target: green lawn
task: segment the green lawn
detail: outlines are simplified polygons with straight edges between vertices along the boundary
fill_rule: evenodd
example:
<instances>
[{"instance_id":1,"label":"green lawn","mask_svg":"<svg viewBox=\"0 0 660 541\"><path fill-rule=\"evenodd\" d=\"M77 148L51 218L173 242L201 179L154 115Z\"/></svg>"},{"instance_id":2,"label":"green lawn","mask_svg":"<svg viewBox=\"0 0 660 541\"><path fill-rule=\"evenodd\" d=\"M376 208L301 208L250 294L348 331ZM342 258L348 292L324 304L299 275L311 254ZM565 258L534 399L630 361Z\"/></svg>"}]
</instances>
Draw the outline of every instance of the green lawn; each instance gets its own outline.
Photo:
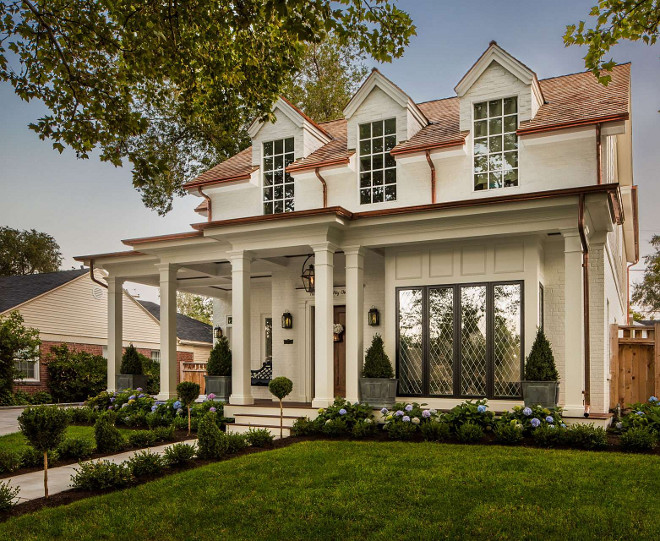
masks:
<instances>
[{"instance_id":1,"label":"green lawn","mask_svg":"<svg viewBox=\"0 0 660 541\"><path fill-rule=\"evenodd\" d=\"M14 433L0 436L0 449L4 450L20 452L24 451L29 445L21 432ZM84 438L94 442L94 430L92 426L69 426L66 430L66 437ZM131 431L125 429L120 429L121 432L125 434Z\"/></svg>"},{"instance_id":2,"label":"green lawn","mask_svg":"<svg viewBox=\"0 0 660 541\"><path fill-rule=\"evenodd\" d=\"M491 539L658 539L660 527L660 457L611 453L422 443L316 442L303 442L282 449L245 456L176 474L141 486L18 517L0 525L0 539L140 539L167 540L230 539L476 539L484 541Z\"/></svg>"}]
</instances>

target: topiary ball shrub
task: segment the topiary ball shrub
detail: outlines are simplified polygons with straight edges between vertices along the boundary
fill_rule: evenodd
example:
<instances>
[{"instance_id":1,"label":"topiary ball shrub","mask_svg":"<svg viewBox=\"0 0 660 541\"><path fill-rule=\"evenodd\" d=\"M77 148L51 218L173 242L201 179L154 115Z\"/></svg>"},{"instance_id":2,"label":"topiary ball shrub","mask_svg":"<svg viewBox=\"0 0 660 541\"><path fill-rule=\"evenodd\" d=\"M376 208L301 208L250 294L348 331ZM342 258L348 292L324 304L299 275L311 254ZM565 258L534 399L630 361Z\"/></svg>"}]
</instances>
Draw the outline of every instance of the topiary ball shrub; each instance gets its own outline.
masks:
<instances>
[{"instance_id":1,"label":"topiary ball shrub","mask_svg":"<svg viewBox=\"0 0 660 541\"><path fill-rule=\"evenodd\" d=\"M551 346L544 333L543 329L539 327L536 337L529 355L526 360L524 379L527 381L559 381L559 375L555 365L554 357Z\"/></svg>"},{"instance_id":2,"label":"topiary ball shrub","mask_svg":"<svg viewBox=\"0 0 660 541\"><path fill-rule=\"evenodd\" d=\"M10 511L17 503L17 497L20 491L19 487L14 487L10 486L9 482L0 481L0 513Z\"/></svg>"},{"instance_id":3,"label":"topiary ball shrub","mask_svg":"<svg viewBox=\"0 0 660 541\"><path fill-rule=\"evenodd\" d=\"M658 434L652 429L645 426L638 427L634 427L620 435L620 442L621 446L625 451L634 452L646 452L651 451L657 446Z\"/></svg>"},{"instance_id":4,"label":"topiary ball shrub","mask_svg":"<svg viewBox=\"0 0 660 541\"><path fill-rule=\"evenodd\" d=\"M393 378L394 374L392 366L389 358L385 352L383 339L378 333L373 336L372 342L366 353L365 360L362 372L362 377L367 378Z\"/></svg>"},{"instance_id":5,"label":"topiary ball shrub","mask_svg":"<svg viewBox=\"0 0 660 541\"><path fill-rule=\"evenodd\" d=\"M269 447L273 445L273 437L269 430L264 428L262 429L258 429L250 428L245 435L245 439L250 446L257 448L262 448Z\"/></svg>"},{"instance_id":6,"label":"topiary ball shrub","mask_svg":"<svg viewBox=\"0 0 660 541\"><path fill-rule=\"evenodd\" d=\"M127 486L132 483L134 479L130 469L126 463L116 464L106 460L81 463L79 467L71 477L72 486L79 489L91 491L108 490Z\"/></svg>"},{"instance_id":7,"label":"topiary ball shrub","mask_svg":"<svg viewBox=\"0 0 660 541\"><path fill-rule=\"evenodd\" d=\"M281 376L275 378L271 380L268 387L270 392L276 397L280 400L282 400L291 393L293 388L293 384L291 380L285 377Z\"/></svg>"},{"instance_id":8,"label":"topiary ball shrub","mask_svg":"<svg viewBox=\"0 0 660 541\"><path fill-rule=\"evenodd\" d=\"M188 381L183 381L177 385L177 392L180 400L187 409L188 421L188 436L191 432L191 406L199 396L200 392L200 386L196 383Z\"/></svg>"},{"instance_id":9,"label":"topiary ball shrub","mask_svg":"<svg viewBox=\"0 0 660 541\"><path fill-rule=\"evenodd\" d=\"M464 443L477 443L481 441L484 434L483 430L480 425L472 422L467 422L463 424L456 429L456 437L459 442Z\"/></svg>"},{"instance_id":10,"label":"topiary ball shrub","mask_svg":"<svg viewBox=\"0 0 660 541\"><path fill-rule=\"evenodd\" d=\"M137 478L156 475L162 472L165 467L165 460L160 454L149 451L138 451L131 458L126 461L126 464L130 470L133 476Z\"/></svg>"},{"instance_id":11,"label":"topiary ball shrub","mask_svg":"<svg viewBox=\"0 0 660 541\"><path fill-rule=\"evenodd\" d=\"M214 412L209 412L199 421L198 434L198 456L203 459L215 459L222 458L228 451L228 445L225 434L219 429L216 419L217 414Z\"/></svg>"},{"instance_id":12,"label":"topiary ball shrub","mask_svg":"<svg viewBox=\"0 0 660 541\"><path fill-rule=\"evenodd\" d=\"M94 453L95 448L94 443L84 438L65 438L57 449L57 453L61 459L69 459L78 460L88 458Z\"/></svg>"},{"instance_id":13,"label":"topiary ball shrub","mask_svg":"<svg viewBox=\"0 0 660 541\"><path fill-rule=\"evenodd\" d=\"M497 442L507 445L517 445L523 442L523 428L522 424L514 422L504 422L496 425L493 431Z\"/></svg>"},{"instance_id":14,"label":"topiary ball shrub","mask_svg":"<svg viewBox=\"0 0 660 541\"><path fill-rule=\"evenodd\" d=\"M218 340L211 351L207 364L207 376L218 376L231 377L232 365L232 354L229 346L229 342L227 336L221 336Z\"/></svg>"},{"instance_id":15,"label":"topiary ball shrub","mask_svg":"<svg viewBox=\"0 0 660 541\"><path fill-rule=\"evenodd\" d=\"M441 442L450 440L451 434L451 429L448 423L441 421L431 421L420 424L420 428L422 436L426 441Z\"/></svg>"},{"instance_id":16,"label":"topiary ball shrub","mask_svg":"<svg viewBox=\"0 0 660 541\"><path fill-rule=\"evenodd\" d=\"M94 433L97 451L100 453L113 453L121 451L125 447L125 442L123 437L119 430L114 425L109 415L105 414L98 418L94 425Z\"/></svg>"},{"instance_id":17,"label":"topiary ball shrub","mask_svg":"<svg viewBox=\"0 0 660 541\"><path fill-rule=\"evenodd\" d=\"M176 466L180 466L191 462L194 458L197 452L195 445L181 443L177 443L166 448L163 455L166 464L171 467Z\"/></svg>"},{"instance_id":18,"label":"topiary ball shrub","mask_svg":"<svg viewBox=\"0 0 660 541\"><path fill-rule=\"evenodd\" d=\"M122 360L119 373L129 375L143 375L143 363L137 350L131 343L126 349L122 357Z\"/></svg>"}]
</instances>

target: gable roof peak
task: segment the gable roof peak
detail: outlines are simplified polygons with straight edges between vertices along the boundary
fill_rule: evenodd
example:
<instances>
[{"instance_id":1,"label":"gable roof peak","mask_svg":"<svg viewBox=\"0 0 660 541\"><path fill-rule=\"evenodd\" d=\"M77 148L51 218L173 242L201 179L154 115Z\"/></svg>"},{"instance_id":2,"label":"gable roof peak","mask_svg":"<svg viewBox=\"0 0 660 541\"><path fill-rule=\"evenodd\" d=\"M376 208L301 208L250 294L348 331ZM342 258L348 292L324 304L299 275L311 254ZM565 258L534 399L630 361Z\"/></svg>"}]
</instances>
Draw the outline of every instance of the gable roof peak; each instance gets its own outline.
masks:
<instances>
[{"instance_id":1,"label":"gable roof peak","mask_svg":"<svg viewBox=\"0 0 660 541\"><path fill-rule=\"evenodd\" d=\"M332 140L332 136L316 122L308 116L300 109L284 96L280 95L273 105L271 111L278 109L296 125L301 128L306 126L316 133L319 138L327 142ZM248 128L248 133L252 139L254 138L265 122L256 118Z\"/></svg>"},{"instance_id":2,"label":"gable roof peak","mask_svg":"<svg viewBox=\"0 0 660 541\"><path fill-rule=\"evenodd\" d=\"M498 45L495 40L491 40L488 47L472 66L455 87L456 94L461 97L467 92L488 67L495 61L512 74L526 84L534 86L536 91L540 94L540 89L536 73L523 63Z\"/></svg>"}]
</instances>

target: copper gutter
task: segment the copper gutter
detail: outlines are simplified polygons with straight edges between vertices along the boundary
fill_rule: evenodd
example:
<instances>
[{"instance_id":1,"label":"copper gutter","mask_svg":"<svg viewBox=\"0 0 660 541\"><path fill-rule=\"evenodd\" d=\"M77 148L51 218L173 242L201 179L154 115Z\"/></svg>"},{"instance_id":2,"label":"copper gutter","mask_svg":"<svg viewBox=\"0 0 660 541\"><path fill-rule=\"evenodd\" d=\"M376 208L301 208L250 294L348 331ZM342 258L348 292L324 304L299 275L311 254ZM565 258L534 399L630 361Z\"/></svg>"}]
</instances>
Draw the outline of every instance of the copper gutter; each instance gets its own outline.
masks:
<instances>
[{"instance_id":1,"label":"copper gutter","mask_svg":"<svg viewBox=\"0 0 660 541\"><path fill-rule=\"evenodd\" d=\"M632 192L633 220L635 251L635 260L627 266L627 316L626 320L628 325L632 324L630 304L630 268L638 263L640 258L639 253L639 232L638 213L638 209L637 186L631 186Z\"/></svg>"},{"instance_id":2,"label":"copper gutter","mask_svg":"<svg viewBox=\"0 0 660 541\"><path fill-rule=\"evenodd\" d=\"M569 128L590 125L629 119L629 113L621 113L614 115L599 118L595 118L580 120L529 128L519 128L516 133L519 135L526 135L551 131L554 131Z\"/></svg>"},{"instance_id":3,"label":"copper gutter","mask_svg":"<svg viewBox=\"0 0 660 541\"><path fill-rule=\"evenodd\" d=\"M327 185L325 179L319 174L320 167L316 167L315 172L316 176L321 183L322 184L323 198L323 208L327 208Z\"/></svg>"},{"instance_id":4,"label":"copper gutter","mask_svg":"<svg viewBox=\"0 0 660 541\"><path fill-rule=\"evenodd\" d=\"M239 181L248 180L250 179L253 172L259 168L257 167L253 167L250 172L232 177L221 178L212 180L193 181L189 183L183 185L183 188L187 190L201 186L206 186L218 184L221 184Z\"/></svg>"},{"instance_id":5,"label":"copper gutter","mask_svg":"<svg viewBox=\"0 0 660 541\"><path fill-rule=\"evenodd\" d=\"M95 283L107 289L108 288L107 284L104 283L96 279L94 275L94 259L90 259L89 267L90 275L91 280Z\"/></svg>"},{"instance_id":6,"label":"copper gutter","mask_svg":"<svg viewBox=\"0 0 660 541\"><path fill-rule=\"evenodd\" d=\"M584 372L585 383L584 392L584 416L588 418L590 411L590 375L591 371L590 348L590 333L589 274L588 270L589 266L589 251L584 224L584 206L585 198L584 194L580 194L579 198L578 219L578 229L582 247L583 288L584 346L585 363Z\"/></svg>"},{"instance_id":7,"label":"copper gutter","mask_svg":"<svg viewBox=\"0 0 660 541\"><path fill-rule=\"evenodd\" d=\"M197 231L190 231L181 233L163 235L122 240L122 243L130 246L155 242L159 242L183 239L193 237L199 237L203 235ZM127 252L132 255L134 252Z\"/></svg>"},{"instance_id":8,"label":"copper gutter","mask_svg":"<svg viewBox=\"0 0 660 541\"><path fill-rule=\"evenodd\" d=\"M73 259L84 263L93 259L120 257L136 256L145 255L141 252L133 250L127 250L127 251L96 254L78 256L74 256Z\"/></svg>"},{"instance_id":9,"label":"copper gutter","mask_svg":"<svg viewBox=\"0 0 660 541\"><path fill-rule=\"evenodd\" d=\"M202 191L202 187L200 185L198 188L198 193L206 200L207 204L207 221L210 222L212 221L212 201L210 197Z\"/></svg>"},{"instance_id":10,"label":"copper gutter","mask_svg":"<svg viewBox=\"0 0 660 541\"><path fill-rule=\"evenodd\" d=\"M390 151L390 154L394 156L404 154L414 153L428 150L439 149L456 146L460 146L465 144L465 138L448 141L444 143L432 144L425 144L408 147L404 147L397 150L396 147Z\"/></svg>"},{"instance_id":11,"label":"copper gutter","mask_svg":"<svg viewBox=\"0 0 660 541\"><path fill-rule=\"evenodd\" d=\"M431 171L431 198L432 204L436 204L436 172L435 167L432 160L430 156L430 150L426 150L425 155Z\"/></svg>"},{"instance_id":12,"label":"copper gutter","mask_svg":"<svg viewBox=\"0 0 660 541\"><path fill-rule=\"evenodd\" d=\"M298 165L294 164L289 165L285 170L290 173L305 171L314 169L318 167L322 167L338 165L347 165L350 161L350 157L343 158L339 158L315 163L303 164Z\"/></svg>"}]
</instances>

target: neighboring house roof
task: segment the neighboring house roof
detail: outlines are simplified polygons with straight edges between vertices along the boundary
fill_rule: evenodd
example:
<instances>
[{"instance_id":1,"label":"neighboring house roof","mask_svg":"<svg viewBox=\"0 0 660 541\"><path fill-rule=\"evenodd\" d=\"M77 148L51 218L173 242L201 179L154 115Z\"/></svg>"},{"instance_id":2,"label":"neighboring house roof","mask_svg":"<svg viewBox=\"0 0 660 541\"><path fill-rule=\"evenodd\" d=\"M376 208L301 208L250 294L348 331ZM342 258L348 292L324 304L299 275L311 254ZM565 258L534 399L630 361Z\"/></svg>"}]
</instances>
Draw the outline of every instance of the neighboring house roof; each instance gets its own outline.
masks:
<instances>
[{"instance_id":1,"label":"neighboring house roof","mask_svg":"<svg viewBox=\"0 0 660 541\"><path fill-rule=\"evenodd\" d=\"M5 312L45 293L61 286L89 272L86 268L71 270L28 275L0 277L0 313Z\"/></svg>"},{"instance_id":2,"label":"neighboring house roof","mask_svg":"<svg viewBox=\"0 0 660 541\"><path fill-rule=\"evenodd\" d=\"M523 134L629 118L630 63L615 66L611 73L611 82L606 86L601 85L591 72L584 72L550 78L538 81L544 101L532 119L521 123L518 133ZM467 132L460 132L459 97L452 97L414 104L430 122L407 141L401 142L391 151L393 155L464 144ZM313 169L317 167L347 163L356 150L347 148L346 119L340 119L314 124L332 137L330 141L309 155L296 161L286 169L291 172ZM252 165L252 151L250 147L216 166L184 186L188 189L204 185L248 179L258 167Z\"/></svg>"},{"instance_id":3,"label":"neighboring house roof","mask_svg":"<svg viewBox=\"0 0 660 541\"><path fill-rule=\"evenodd\" d=\"M193 318L178 313L176 314L177 332L177 337L181 340L195 342L199 342L213 344L213 330L212 326L204 323ZM157 319L160 320L160 305L154 302L138 300L138 302Z\"/></svg>"}]
</instances>

